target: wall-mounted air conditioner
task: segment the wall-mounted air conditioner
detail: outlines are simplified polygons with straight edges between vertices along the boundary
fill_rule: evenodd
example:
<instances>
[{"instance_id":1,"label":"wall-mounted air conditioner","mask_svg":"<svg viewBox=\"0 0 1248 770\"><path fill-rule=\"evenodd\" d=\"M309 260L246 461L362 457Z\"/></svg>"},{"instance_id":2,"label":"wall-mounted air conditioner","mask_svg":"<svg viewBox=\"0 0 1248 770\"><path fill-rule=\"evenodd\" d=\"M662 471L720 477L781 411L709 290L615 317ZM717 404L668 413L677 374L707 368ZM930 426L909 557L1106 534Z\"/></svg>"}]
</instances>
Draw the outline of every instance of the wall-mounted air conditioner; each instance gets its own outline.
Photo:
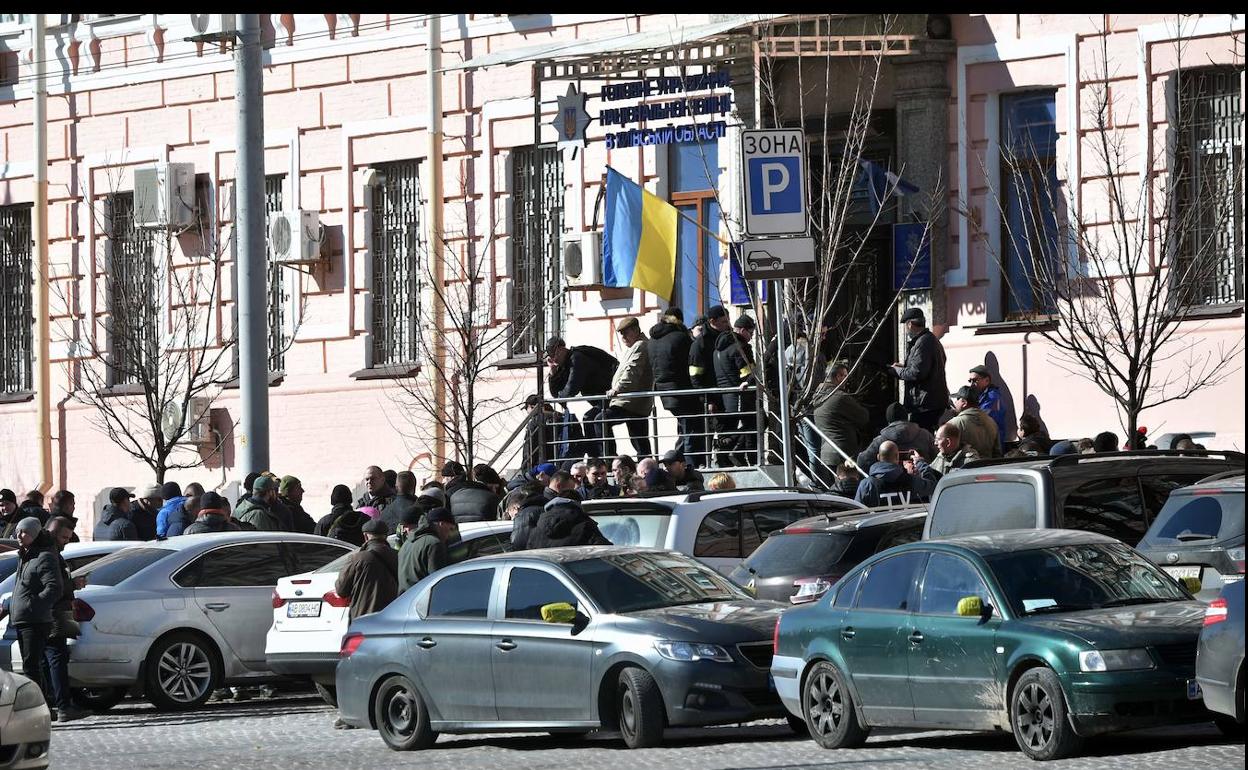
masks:
<instances>
[{"instance_id":1,"label":"wall-mounted air conditioner","mask_svg":"<svg viewBox=\"0 0 1248 770\"><path fill-rule=\"evenodd\" d=\"M568 233L561 238L561 253L563 270L567 287L588 287L601 285L602 237L600 230L582 233Z\"/></svg>"},{"instance_id":2,"label":"wall-mounted air conditioner","mask_svg":"<svg viewBox=\"0 0 1248 770\"><path fill-rule=\"evenodd\" d=\"M194 165L190 163L167 163L145 168L136 169L134 173L134 217L136 226L142 228L176 229L190 227L196 223L195 176Z\"/></svg>"},{"instance_id":3,"label":"wall-mounted air conditioner","mask_svg":"<svg viewBox=\"0 0 1248 770\"><path fill-rule=\"evenodd\" d=\"M236 14L189 14L190 25L194 33L194 37L207 40L232 40L236 34Z\"/></svg>"},{"instance_id":4,"label":"wall-mounted air conditioner","mask_svg":"<svg viewBox=\"0 0 1248 770\"><path fill-rule=\"evenodd\" d=\"M298 209L271 213L268 229L268 243L275 262L282 263L304 263L320 261L321 247L321 230L318 211Z\"/></svg>"}]
</instances>

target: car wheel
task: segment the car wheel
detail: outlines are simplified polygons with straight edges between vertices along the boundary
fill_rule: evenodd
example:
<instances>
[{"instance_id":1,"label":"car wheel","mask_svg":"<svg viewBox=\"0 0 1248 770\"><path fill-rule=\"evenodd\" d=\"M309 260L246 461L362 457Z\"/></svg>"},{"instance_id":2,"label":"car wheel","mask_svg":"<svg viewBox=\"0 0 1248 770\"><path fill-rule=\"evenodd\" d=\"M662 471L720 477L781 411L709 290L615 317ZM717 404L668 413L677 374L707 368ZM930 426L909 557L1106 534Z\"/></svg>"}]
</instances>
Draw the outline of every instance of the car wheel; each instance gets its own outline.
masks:
<instances>
[{"instance_id":1,"label":"car wheel","mask_svg":"<svg viewBox=\"0 0 1248 770\"><path fill-rule=\"evenodd\" d=\"M404 751L425 749L433 745L439 735L431 729L427 709L420 694L413 683L405 676L393 676L385 681L379 690L373 705L374 720L384 742L393 750Z\"/></svg>"},{"instance_id":2,"label":"car wheel","mask_svg":"<svg viewBox=\"0 0 1248 770\"><path fill-rule=\"evenodd\" d=\"M1010 714L1012 729L1020 749L1032 760L1048 760L1064 758L1077 752L1083 741L1074 731L1068 719L1064 697L1056 674L1048 668L1034 668L1025 672L1016 683L1010 698Z\"/></svg>"},{"instance_id":3,"label":"car wheel","mask_svg":"<svg viewBox=\"0 0 1248 770\"><path fill-rule=\"evenodd\" d=\"M640 668L631 667L623 670L620 675L618 716L620 733L626 745L633 749L655 746L662 740L665 720L664 705L656 682L648 672Z\"/></svg>"},{"instance_id":4,"label":"car wheel","mask_svg":"<svg viewBox=\"0 0 1248 770\"><path fill-rule=\"evenodd\" d=\"M812 667L805 681L802 704L803 715L810 734L821 747L828 749L851 748L862 746L870 731L860 723L856 708L843 676L835 666L824 660Z\"/></svg>"},{"instance_id":5,"label":"car wheel","mask_svg":"<svg viewBox=\"0 0 1248 770\"><path fill-rule=\"evenodd\" d=\"M207 701L221 676L220 665L213 650L200 638L190 633L175 633L161 639L154 645L147 658L145 677L145 693L149 701L160 710L185 710L199 707Z\"/></svg>"},{"instance_id":6,"label":"car wheel","mask_svg":"<svg viewBox=\"0 0 1248 770\"><path fill-rule=\"evenodd\" d=\"M95 688L76 688L71 691L71 697L74 704L81 708L100 713L107 711L119 703L126 697L129 687L97 687Z\"/></svg>"},{"instance_id":7,"label":"car wheel","mask_svg":"<svg viewBox=\"0 0 1248 770\"><path fill-rule=\"evenodd\" d=\"M320 698L328 705L335 708L337 707L336 687L332 685L326 685L319 683L314 683L315 690Z\"/></svg>"},{"instance_id":8,"label":"car wheel","mask_svg":"<svg viewBox=\"0 0 1248 770\"><path fill-rule=\"evenodd\" d=\"M809 729L804 718L788 714L786 718L788 726L794 734L804 736L809 734Z\"/></svg>"}]
</instances>

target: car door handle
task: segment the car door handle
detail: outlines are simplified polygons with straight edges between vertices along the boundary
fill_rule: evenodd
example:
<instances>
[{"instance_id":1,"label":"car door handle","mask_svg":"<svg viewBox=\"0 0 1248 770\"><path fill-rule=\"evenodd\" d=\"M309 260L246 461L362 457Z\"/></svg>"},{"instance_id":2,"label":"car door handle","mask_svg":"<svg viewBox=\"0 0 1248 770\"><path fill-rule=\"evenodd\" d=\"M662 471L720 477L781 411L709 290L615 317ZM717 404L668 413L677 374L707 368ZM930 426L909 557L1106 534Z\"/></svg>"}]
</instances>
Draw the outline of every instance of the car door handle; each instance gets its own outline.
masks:
<instances>
[{"instance_id":1,"label":"car door handle","mask_svg":"<svg viewBox=\"0 0 1248 770\"><path fill-rule=\"evenodd\" d=\"M230 607L230 603L217 602L213 603L206 603L204 606L209 610L217 612L222 612Z\"/></svg>"},{"instance_id":2,"label":"car door handle","mask_svg":"<svg viewBox=\"0 0 1248 770\"><path fill-rule=\"evenodd\" d=\"M856 635L856 631L851 627L849 627L842 630L841 633L842 638L848 640L852 639Z\"/></svg>"},{"instance_id":3,"label":"car door handle","mask_svg":"<svg viewBox=\"0 0 1248 770\"><path fill-rule=\"evenodd\" d=\"M509 651L514 649L518 646L514 642L509 639L504 639L496 644L497 648L503 651Z\"/></svg>"},{"instance_id":4,"label":"car door handle","mask_svg":"<svg viewBox=\"0 0 1248 770\"><path fill-rule=\"evenodd\" d=\"M919 631L915 630L908 637L909 641L913 644L918 644L922 642L925 636Z\"/></svg>"},{"instance_id":5,"label":"car door handle","mask_svg":"<svg viewBox=\"0 0 1248 770\"><path fill-rule=\"evenodd\" d=\"M429 637L424 637L417 642L417 645L424 649L430 649L436 646L437 642L433 639Z\"/></svg>"}]
</instances>

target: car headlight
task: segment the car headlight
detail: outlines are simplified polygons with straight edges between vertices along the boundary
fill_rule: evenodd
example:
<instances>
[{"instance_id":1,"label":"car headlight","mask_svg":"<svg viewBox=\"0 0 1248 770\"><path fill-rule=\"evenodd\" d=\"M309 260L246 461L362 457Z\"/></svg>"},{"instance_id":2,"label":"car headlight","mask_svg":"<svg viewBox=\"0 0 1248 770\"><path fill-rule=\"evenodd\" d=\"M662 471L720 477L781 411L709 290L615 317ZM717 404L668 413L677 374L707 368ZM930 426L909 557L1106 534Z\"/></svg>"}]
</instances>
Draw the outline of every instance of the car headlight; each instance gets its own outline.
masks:
<instances>
[{"instance_id":1,"label":"car headlight","mask_svg":"<svg viewBox=\"0 0 1248 770\"><path fill-rule=\"evenodd\" d=\"M21 711L39 707L45 705L45 700L38 686L32 682L22 685L18 690L15 699L13 709L15 711Z\"/></svg>"},{"instance_id":2,"label":"car headlight","mask_svg":"<svg viewBox=\"0 0 1248 770\"><path fill-rule=\"evenodd\" d=\"M732 658L724 648L717 645L710 644L670 641L656 641L653 646L661 656L669 660L686 662L690 661L709 660L720 662L731 662Z\"/></svg>"},{"instance_id":3,"label":"car headlight","mask_svg":"<svg viewBox=\"0 0 1248 770\"><path fill-rule=\"evenodd\" d=\"M1080 670L1084 672L1096 672L1149 669L1154 667L1154 662L1147 649L1100 650L1084 651L1079 654Z\"/></svg>"},{"instance_id":4,"label":"car headlight","mask_svg":"<svg viewBox=\"0 0 1248 770\"><path fill-rule=\"evenodd\" d=\"M796 593L790 597L790 602L794 604L805 603L813 601L824 595L831 588L832 583L821 577L803 582L797 582L798 589Z\"/></svg>"}]
</instances>

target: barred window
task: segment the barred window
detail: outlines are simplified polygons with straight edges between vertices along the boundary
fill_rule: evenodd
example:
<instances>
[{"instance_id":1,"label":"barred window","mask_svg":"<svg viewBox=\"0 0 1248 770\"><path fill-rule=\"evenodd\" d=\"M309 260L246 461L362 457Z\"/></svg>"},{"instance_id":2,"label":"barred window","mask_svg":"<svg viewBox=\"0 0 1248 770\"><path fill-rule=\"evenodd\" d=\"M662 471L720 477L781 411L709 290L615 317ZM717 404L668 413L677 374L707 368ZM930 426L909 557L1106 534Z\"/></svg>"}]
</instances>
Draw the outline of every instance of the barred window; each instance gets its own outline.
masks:
<instances>
[{"instance_id":1,"label":"barred window","mask_svg":"<svg viewBox=\"0 0 1248 770\"><path fill-rule=\"evenodd\" d=\"M134 192L110 194L105 202L109 235L106 258L106 285L107 305L110 317L107 326L109 346L109 386L151 383L156 379L154 368L157 364L157 315L156 266L154 260L154 236L152 231L136 227L134 217Z\"/></svg>"},{"instance_id":2,"label":"barred window","mask_svg":"<svg viewBox=\"0 0 1248 770\"><path fill-rule=\"evenodd\" d=\"M1211 68L1181 72L1178 78L1176 164L1175 227L1180 228L1174 278L1180 301L1191 306L1227 304L1244 301L1244 160L1244 108L1242 98L1243 70L1228 68Z\"/></svg>"},{"instance_id":3,"label":"barred window","mask_svg":"<svg viewBox=\"0 0 1248 770\"><path fill-rule=\"evenodd\" d=\"M267 298L268 320L268 368L270 373L285 371L285 352L289 339L285 323L284 308L289 299L284 281L285 270L275 261L266 236L266 251L268 267ZM266 213L270 215L283 211L283 189L286 175L270 175L265 177L265 195ZM266 235L268 231L269 216L266 220Z\"/></svg>"},{"instance_id":4,"label":"barred window","mask_svg":"<svg viewBox=\"0 0 1248 770\"><path fill-rule=\"evenodd\" d=\"M26 204L0 207L0 395L26 392L32 390L33 343L32 334L33 319L32 308L32 260L31 205Z\"/></svg>"},{"instance_id":5,"label":"barred window","mask_svg":"<svg viewBox=\"0 0 1248 770\"><path fill-rule=\"evenodd\" d=\"M421 220L421 200L417 160L407 160L374 165L378 177L372 191L372 223L371 240L372 262L372 367L414 363L418 360L418 343L420 303L420 272L426 250Z\"/></svg>"},{"instance_id":6,"label":"barred window","mask_svg":"<svg viewBox=\"0 0 1248 770\"><path fill-rule=\"evenodd\" d=\"M560 237L563 231L564 184L561 155L555 146L531 147L515 149L511 154L512 164L511 196L513 207L511 230L513 262L512 269L512 324L509 354L513 357L532 354L541 348L542 341L538 340L536 319L540 313L546 313L546 334L559 335L562 312ZM583 258L596 258L593 254Z\"/></svg>"}]
</instances>

